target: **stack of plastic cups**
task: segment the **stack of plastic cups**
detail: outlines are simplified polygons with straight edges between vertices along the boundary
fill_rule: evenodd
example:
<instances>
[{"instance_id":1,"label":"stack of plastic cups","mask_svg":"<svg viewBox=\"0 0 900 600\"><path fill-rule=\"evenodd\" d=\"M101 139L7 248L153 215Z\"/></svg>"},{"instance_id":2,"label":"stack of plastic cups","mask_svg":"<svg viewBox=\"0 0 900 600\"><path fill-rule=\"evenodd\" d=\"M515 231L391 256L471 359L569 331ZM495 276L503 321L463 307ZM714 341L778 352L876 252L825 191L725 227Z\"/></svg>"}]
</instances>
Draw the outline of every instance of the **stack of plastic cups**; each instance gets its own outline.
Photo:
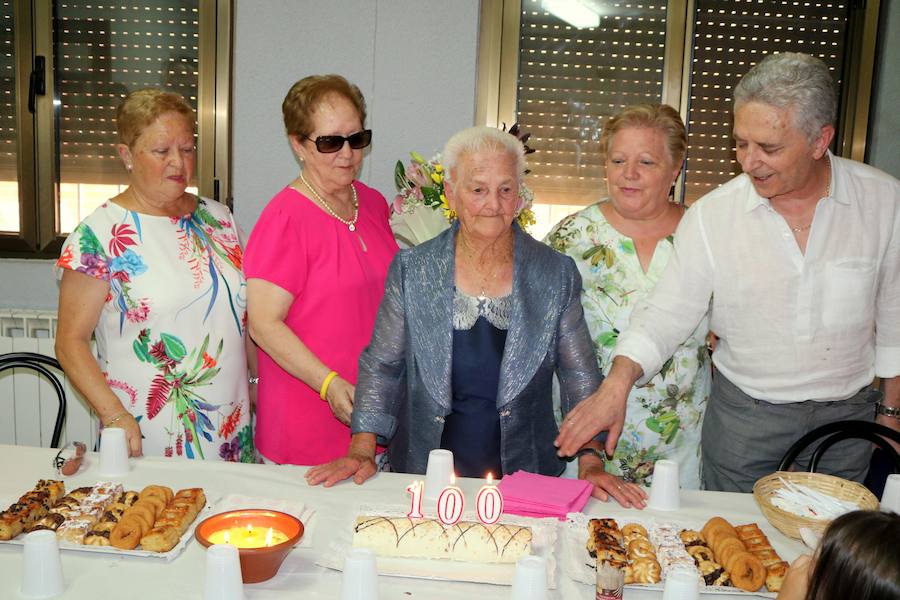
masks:
<instances>
[{"instance_id":1,"label":"stack of plastic cups","mask_svg":"<svg viewBox=\"0 0 900 600\"><path fill-rule=\"evenodd\" d=\"M128 448L124 429L113 427L106 427L101 432L99 466L98 473L101 477L118 478L127 475L130 469Z\"/></svg>"},{"instance_id":2,"label":"stack of plastic cups","mask_svg":"<svg viewBox=\"0 0 900 600\"><path fill-rule=\"evenodd\" d=\"M675 461L667 460L659 460L655 462L652 481L647 505L649 509L664 511L673 511L680 509L680 490L678 465Z\"/></svg>"},{"instance_id":3,"label":"stack of plastic cups","mask_svg":"<svg viewBox=\"0 0 900 600\"><path fill-rule=\"evenodd\" d=\"M243 584L239 553L238 548L230 544L213 544L207 548L204 600L244 600Z\"/></svg>"},{"instance_id":4,"label":"stack of plastic cups","mask_svg":"<svg viewBox=\"0 0 900 600\"><path fill-rule=\"evenodd\" d=\"M344 567L340 600L378 600L378 582L375 555L370 549L360 548L355 548L346 557Z\"/></svg>"},{"instance_id":5,"label":"stack of plastic cups","mask_svg":"<svg viewBox=\"0 0 900 600\"><path fill-rule=\"evenodd\" d=\"M39 530L25 536L23 552L23 571L21 587L21 594L24 598L33 599L40 599L51 598L62 593L65 588L59 549L55 532L47 530Z\"/></svg>"},{"instance_id":6,"label":"stack of plastic cups","mask_svg":"<svg viewBox=\"0 0 900 600\"><path fill-rule=\"evenodd\" d=\"M534 555L522 557L517 561L511 593L511 600L547 600L547 563L545 557Z\"/></svg>"}]
</instances>

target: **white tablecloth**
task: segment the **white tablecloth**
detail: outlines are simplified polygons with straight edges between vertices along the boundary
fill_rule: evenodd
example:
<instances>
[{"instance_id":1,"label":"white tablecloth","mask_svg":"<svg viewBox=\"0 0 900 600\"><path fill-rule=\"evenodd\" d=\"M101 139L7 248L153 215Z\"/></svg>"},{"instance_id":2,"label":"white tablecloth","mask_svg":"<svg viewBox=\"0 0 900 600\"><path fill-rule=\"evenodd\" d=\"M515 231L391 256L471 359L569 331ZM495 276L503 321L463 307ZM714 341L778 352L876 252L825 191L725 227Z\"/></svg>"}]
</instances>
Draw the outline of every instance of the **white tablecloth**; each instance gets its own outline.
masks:
<instances>
[{"instance_id":1,"label":"white tablecloth","mask_svg":"<svg viewBox=\"0 0 900 600\"><path fill-rule=\"evenodd\" d=\"M139 489L148 484L163 484L174 488L203 487L210 498L221 498L231 493L271 498L300 500L317 511L311 525L312 547L294 549L274 578L264 583L244 586L247 600L292 599L314 600L339 598L342 573L315 566L315 557L323 552L336 532L347 528L359 505L402 504L409 500L404 488L415 478L411 475L380 473L360 487L349 481L329 489L308 486L302 476L307 468L148 458L134 460L130 475L121 481L127 489ZM170 563L154 559L63 551L62 562L67 588L61 598L81 599L120 598L124 600L202 598L205 559L204 548L192 539L182 555ZM687 519L698 521L720 514L735 523L757 522L762 526L768 526L750 494L686 491L682 493L682 509L675 513L640 512L591 499L584 512L592 516L632 517L653 516L669 520ZM422 580L381 576L378 581L381 600L449 599L509 600L510 587ZM50 462L57 451L39 448L0 445L0 500L6 501L0 511L34 485L37 479L56 477ZM22 547L0 543L0 598L18 599L22 564ZM571 581L558 571L560 586L551 597L569 600L593 599L593 589ZM66 481L67 490L102 480L96 474L96 455L88 454L88 466ZM804 550L804 545L780 535L770 527L765 530L782 551L783 558L790 561ZM484 481L462 478L458 482L467 498L473 497ZM626 589L625 599L661 598L660 591ZM753 597L737 593L730 595L707 596L712 600Z\"/></svg>"}]
</instances>

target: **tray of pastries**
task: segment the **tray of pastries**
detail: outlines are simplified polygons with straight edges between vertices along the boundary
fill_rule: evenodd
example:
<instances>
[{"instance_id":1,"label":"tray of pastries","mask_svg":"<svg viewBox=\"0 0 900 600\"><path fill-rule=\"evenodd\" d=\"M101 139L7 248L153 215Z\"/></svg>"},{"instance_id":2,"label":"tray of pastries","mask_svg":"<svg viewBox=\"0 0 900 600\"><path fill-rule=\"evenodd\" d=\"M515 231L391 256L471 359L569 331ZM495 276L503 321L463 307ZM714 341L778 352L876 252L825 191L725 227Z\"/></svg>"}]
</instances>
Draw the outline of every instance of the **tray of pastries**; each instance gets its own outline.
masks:
<instances>
[{"instance_id":1,"label":"tray of pastries","mask_svg":"<svg viewBox=\"0 0 900 600\"><path fill-rule=\"evenodd\" d=\"M176 557L190 538L192 526L199 515L207 509L207 499L202 488L191 488L175 491L165 485L151 485L139 490L125 490L122 484L111 482L100 482L93 485L75 488L67 493L63 482L55 480L39 480L36 485L0 514L0 543L23 544L25 534L38 530L56 531L61 549L157 557L170 560Z\"/></svg>"},{"instance_id":2,"label":"tray of pastries","mask_svg":"<svg viewBox=\"0 0 900 600\"><path fill-rule=\"evenodd\" d=\"M397 507L363 507L357 510L347 528L336 535L325 552L315 561L321 566L339 570L343 568L344 558L352 547L370 548L378 557L377 566L379 574L395 576L511 585L517 558L533 554L544 556L548 563L548 586L555 587L555 564L553 552L557 537L558 520L530 518L504 514L499 522L489 525L479 522L474 514L464 514L460 521L452 525L443 525L438 519L428 515L422 518L409 518Z\"/></svg>"},{"instance_id":3,"label":"tray of pastries","mask_svg":"<svg viewBox=\"0 0 900 600\"><path fill-rule=\"evenodd\" d=\"M625 585L661 590L667 571L677 568L696 572L703 593L734 593L740 591L773 598L779 590L788 566L756 523L734 526L721 517L713 517L703 524L663 522L652 519L595 519L576 512L569 515L563 529L561 564L567 575L574 580L587 585L595 585L597 564L620 570Z\"/></svg>"}]
</instances>

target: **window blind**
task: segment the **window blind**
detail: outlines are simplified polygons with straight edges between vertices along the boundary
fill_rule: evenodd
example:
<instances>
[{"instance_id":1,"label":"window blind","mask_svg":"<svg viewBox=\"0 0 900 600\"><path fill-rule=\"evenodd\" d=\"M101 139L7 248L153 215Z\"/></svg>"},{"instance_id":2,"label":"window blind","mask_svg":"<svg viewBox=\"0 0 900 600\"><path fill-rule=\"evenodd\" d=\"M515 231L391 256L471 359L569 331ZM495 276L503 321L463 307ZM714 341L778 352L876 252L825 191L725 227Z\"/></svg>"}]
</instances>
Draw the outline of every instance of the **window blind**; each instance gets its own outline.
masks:
<instances>
[{"instance_id":1,"label":"window blind","mask_svg":"<svg viewBox=\"0 0 900 600\"><path fill-rule=\"evenodd\" d=\"M626 3L609 0L591 3L601 18L598 27L577 29L542 9L540 0L522 0L517 94L517 117L522 130L532 134L528 144L537 151L527 157L532 173L526 178L539 203L588 204L600 198L605 190L598 142L603 121L626 105L644 102L660 102L662 91L666 22L666 0L636 0Z\"/></svg>"},{"instance_id":2,"label":"window blind","mask_svg":"<svg viewBox=\"0 0 900 600\"><path fill-rule=\"evenodd\" d=\"M147 87L159 87L181 93L196 109L198 82L199 1L178 0L144 0L139 3L103 3L55 1L53 26L59 169L60 183L86 183L119 184L125 182L125 175L115 150L117 140L115 116L117 106L128 92Z\"/></svg>"},{"instance_id":3,"label":"window blind","mask_svg":"<svg viewBox=\"0 0 900 600\"><path fill-rule=\"evenodd\" d=\"M15 182L17 178L16 123L16 89L15 82L16 78L14 44L14 20L13 9L11 0L0 0L0 182Z\"/></svg>"},{"instance_id":4,"label":"window blind","mask_svg":"<svg viewBox=\"0 0 900 600\"><path fill-rule=\"evenodd\" d=\"M732 140L732 93L734 87L746 72L768 54L787 51L802 52L817 56L828 65L840 91L841 77L848 17L847 2L779 0L697 0L694 22L693 59L691 63L690 92L688 118L689 143L685 179L685 200L688 204L741 172L735 157Z\"/></svg>"}]
</instances>

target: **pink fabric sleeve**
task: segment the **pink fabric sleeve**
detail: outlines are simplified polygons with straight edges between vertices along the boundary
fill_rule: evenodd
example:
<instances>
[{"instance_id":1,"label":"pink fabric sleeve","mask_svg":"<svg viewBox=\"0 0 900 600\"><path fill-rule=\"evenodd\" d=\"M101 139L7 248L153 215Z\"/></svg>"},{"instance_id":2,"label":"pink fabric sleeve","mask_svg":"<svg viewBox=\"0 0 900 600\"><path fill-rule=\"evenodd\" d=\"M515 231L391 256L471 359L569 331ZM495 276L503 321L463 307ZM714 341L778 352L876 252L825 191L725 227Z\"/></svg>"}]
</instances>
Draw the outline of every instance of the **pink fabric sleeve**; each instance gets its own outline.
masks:
<instances>
[{"instance_id":1,"label":"pink fabric sleeve","mask_svg":"<svg viewBox=\"0 0 900 600\"><path fill-rule=\"evenodd\" d=\"M295 216L275 207L269 207L273 210L265 210L253 228L247 244L243 266L246 279L257 278L271 282L297 297L304 291L307 278L307 241L302 227L297 226Z\"/></svg>"}]
</instances>

